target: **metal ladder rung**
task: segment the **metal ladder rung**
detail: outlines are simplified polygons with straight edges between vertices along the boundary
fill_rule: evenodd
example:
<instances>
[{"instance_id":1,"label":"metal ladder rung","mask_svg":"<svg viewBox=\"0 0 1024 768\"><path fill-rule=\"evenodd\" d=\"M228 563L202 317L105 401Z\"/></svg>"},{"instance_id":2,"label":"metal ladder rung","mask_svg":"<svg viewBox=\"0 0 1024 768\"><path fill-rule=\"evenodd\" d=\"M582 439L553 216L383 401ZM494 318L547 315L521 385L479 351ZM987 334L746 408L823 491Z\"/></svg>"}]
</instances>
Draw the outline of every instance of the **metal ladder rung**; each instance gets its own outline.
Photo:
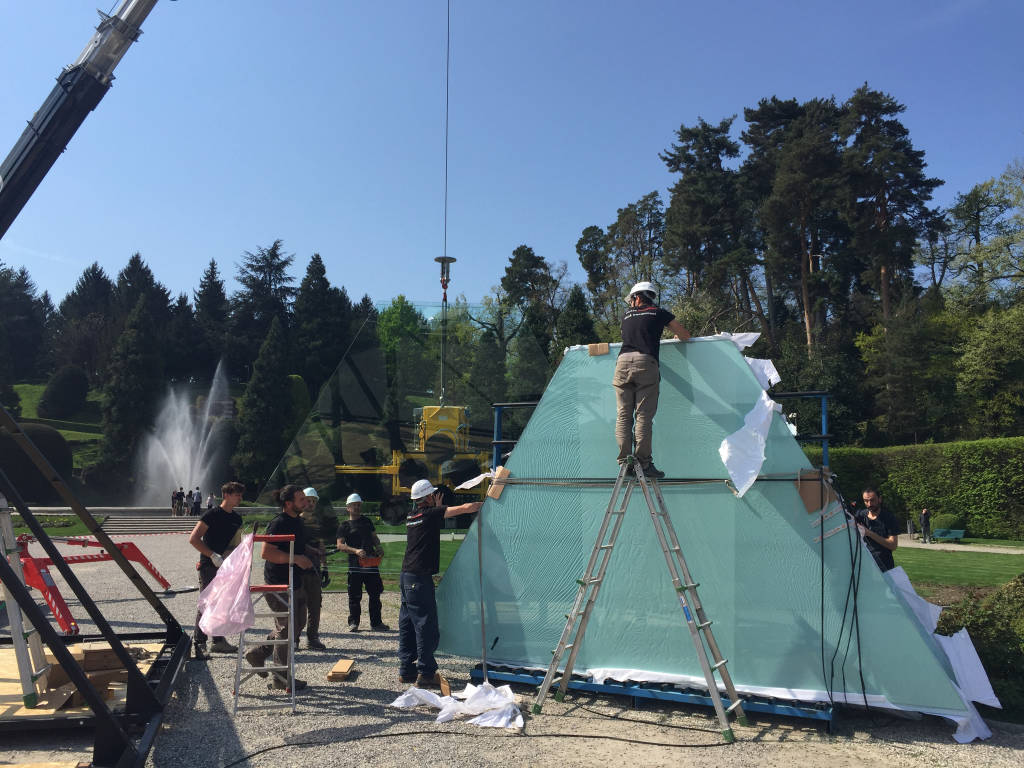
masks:
<instances>
[{"instance_id":1,"label":"metal ladder rung","mask_svg":"<svg viewBox=\"0 0 1024 768\"><path fill-rule=\"evenodd\" d=\"M727 664L727 660L724 658L710 666L712 670L716 670L723 667Z\"/></svg>"},{"instance_id":2,"label":"metal ladder rung","mask_svg":"<svg viewBox=\"0 0 1024 768\"><path fill-rule=\"evenodd\" d=\"M254 613L254 618L273 618L275 617L282 618L289 615L289 612L285 611L283 612L260 612Z\"/></svg>"},{"instance_id":3,"label":"metal ladder rung","mask_svg":"<svg viewBox=\"0 0 1024 768\"><path fill-rule=\"evenodd\" d=\"M698 630L702 630L712 625L713 622L710 620L708 620L702 623L698 623L697 626Z\"/></svg>"},{"instance_id":4,"label":"metal ladder rung","mask_svg":"<svg viewBox=\"0 0 1024 768\"><path fill-rule=\"evenodd\" d=\"M736 709L740 708L742 705L742 701L738 698L734 701L727 707L726 712L730 713Z\"/></svg>"}]
</instances>

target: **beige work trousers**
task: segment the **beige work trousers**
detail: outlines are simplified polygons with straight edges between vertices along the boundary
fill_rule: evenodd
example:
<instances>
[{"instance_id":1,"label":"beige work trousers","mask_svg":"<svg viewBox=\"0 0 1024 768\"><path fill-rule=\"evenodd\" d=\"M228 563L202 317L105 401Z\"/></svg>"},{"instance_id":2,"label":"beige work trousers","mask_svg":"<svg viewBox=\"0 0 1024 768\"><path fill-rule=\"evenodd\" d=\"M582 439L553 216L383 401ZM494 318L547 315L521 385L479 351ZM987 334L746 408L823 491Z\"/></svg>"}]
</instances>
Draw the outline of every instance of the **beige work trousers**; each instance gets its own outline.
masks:
<instances>
[{"instance_id":1,"label":"beige work trousers","mask_svg":"<svg viewBox=\"0 0 1024 768\"><path fill-rule=\"evenodd\" d=\"M653 356L638 352L626 352L618 356L613 379L617 402L617 415L615 433L619 449L617 462L621 465L631 453L644 468L652 462L652 424L658 405L660 378L659 363Z\"/></svg>"}]
</instances>

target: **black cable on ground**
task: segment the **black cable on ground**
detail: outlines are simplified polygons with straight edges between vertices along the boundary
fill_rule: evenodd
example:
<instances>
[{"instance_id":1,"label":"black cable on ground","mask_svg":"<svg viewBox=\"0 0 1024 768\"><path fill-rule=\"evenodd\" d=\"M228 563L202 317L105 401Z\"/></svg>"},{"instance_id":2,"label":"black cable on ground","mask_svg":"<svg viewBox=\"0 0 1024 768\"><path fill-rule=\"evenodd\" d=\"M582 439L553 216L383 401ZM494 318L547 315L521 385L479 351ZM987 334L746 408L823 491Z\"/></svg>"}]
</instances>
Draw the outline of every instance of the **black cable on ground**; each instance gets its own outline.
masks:
<instances>
[{"instance_id":1,"label":"black cable on ground","mask_svg":"<svg viewBox=\"0 0 1024 768\"><path fill-rule=\"evenodd\" d=\"M232 768L263 754L282 749L297 747L329 746L338 744L415 735L450 736L458 736L487 739L512 737L504 733L469 733L457 731L427 730L413 730L400 732L372 734L357 737L306 742L298 742L267 747L245 755L229 763L225 764L224 768ZM706 744L678 744L655 742L611 736L583 734L553 733L527 734L524 730L520 737L533 739L544 738L564 738L614 741L638 745L673 748L708 748L730 746L726 741ZM658 724L645 723L657 727L664 727Z\"/></svg>"}]
</instances>

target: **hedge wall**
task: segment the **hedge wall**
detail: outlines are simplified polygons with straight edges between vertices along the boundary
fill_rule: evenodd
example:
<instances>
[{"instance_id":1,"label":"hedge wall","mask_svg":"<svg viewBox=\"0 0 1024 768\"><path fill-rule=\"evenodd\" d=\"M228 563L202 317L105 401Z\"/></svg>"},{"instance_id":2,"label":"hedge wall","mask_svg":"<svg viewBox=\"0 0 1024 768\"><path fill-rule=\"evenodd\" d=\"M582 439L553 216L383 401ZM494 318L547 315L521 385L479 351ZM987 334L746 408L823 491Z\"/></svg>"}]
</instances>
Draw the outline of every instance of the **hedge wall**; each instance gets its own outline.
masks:
<instances>
[{"instance_id":1,"label":"hedge wall","mask_svg":"<svg viewBox=\"0 0 1024 768\"><path fill-rule=\"evenodd\" d=\"M934 514L957 514L966 520L967 536L1024 540L1024 437L871 449L857 448L832 448L829 453L831 470L836 473L839 487L848 499L859 499L862 488L869 485L877 487L887 509L899 518L902 528L909 515L913 516L916 526L919 511L926 507ZM806 446L805 451L814 466L821 464L821 447Z\"/></svg>"}]
</instances>

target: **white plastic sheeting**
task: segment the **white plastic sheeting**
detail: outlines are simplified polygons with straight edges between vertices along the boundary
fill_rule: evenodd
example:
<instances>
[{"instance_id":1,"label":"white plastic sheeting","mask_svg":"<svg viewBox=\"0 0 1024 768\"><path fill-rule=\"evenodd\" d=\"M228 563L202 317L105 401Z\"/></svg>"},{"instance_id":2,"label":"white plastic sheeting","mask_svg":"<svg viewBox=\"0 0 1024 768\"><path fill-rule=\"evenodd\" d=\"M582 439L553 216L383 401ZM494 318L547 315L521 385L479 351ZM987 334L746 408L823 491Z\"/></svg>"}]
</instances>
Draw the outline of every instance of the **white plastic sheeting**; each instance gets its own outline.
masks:
<instances>
[{"instance_id":1,"label":"white plastic sheeting","mask_svg":"<svg viewBox=\"0 0 1024 768\"><path fill-rule=\"evenodd\" d=\"M424 705L440 710L435 722L447 722L459 716L474 716L467 722L483 727L520 728L525 724L510 687L506 685L497 688L486 682L478 686L469 683L464 690L451 696L442 697L430 691L413 687L398 697L390 706L400 708L409 708Z\"/></svg>"},{"instance_id":2,"label":"white plastic sheeting","mask_svg":"<svg viewBox=\"0 0 1024 768\"><path fill-rule=\"evenodd\" d=\"M903 569L898 567L883 574L890 584L909 606L921 625L930 633L945 654L953 670L956 681L956 688L968 711L966 716L954 716L942 712L922 710L929 714L937 714L954 720L958 726L953 738L960 743L968 743L977 738L985 739L991 737L991 732L971 702L976 702L999 708L1001 704L995 695L984 669L966 629L962 629L951 637L934 634L941 608L926 601L917 594Z\"/></svg>"},{"instance_id":3,"label":"white plastic sheeting","mask_svg":"<svg viewBox=\"0 0 1024 768\"><path fill-rule=\"evenodd\" d=\"M757 379L762 388L767 390L781 381L781 377L773 363L770 359L761 359L744 357L745 360Z\"/></svg>"},{"instance_id":4,"label":"white plastic sheeting","mask_svg":"<svg viewBox=\"0 0 1024 768\"><path fill-rule=\"evenodd\" d=\"M775 413L781 411L781 406L770 399L766 392L762 392L758 401L745 417L743 427L725 438L720 445L719 454L740 497L744 495L754 483L765 460L765 447L769 430Z\"/></svg>"},{"instance_id":5,"label":"white plastic sheeting","mask_svg":"<svg viewBox=\"0 0 1024 768\"><path fill-rule=\"evenodd\" d=\"M198 609L202 614L199 623L200 629L209 636L225 636L239 634L255 625L255 616L249 586L252 557L253 534L246 534L237 548L223 562L213 580L199 594Z\"/></svg>"}]
</instances>

